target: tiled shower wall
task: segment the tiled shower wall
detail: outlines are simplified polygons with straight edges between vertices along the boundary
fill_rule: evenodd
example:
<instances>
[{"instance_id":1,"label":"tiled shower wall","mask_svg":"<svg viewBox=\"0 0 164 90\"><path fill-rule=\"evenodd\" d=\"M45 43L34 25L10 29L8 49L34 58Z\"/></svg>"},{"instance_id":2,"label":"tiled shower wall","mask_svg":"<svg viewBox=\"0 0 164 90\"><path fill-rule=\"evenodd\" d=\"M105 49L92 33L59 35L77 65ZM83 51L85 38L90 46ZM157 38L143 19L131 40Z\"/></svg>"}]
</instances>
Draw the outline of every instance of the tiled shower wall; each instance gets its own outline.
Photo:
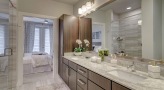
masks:
<instances>
[{"instance_id":1,"label":"tiled shower wall","mask_svg":"<svg viewBox=\"0 0 164 90\"><path fill-rule=\"evenodd\" d=\"M111 24L113 43L112 48L114 53L118 52L123 51L128 54L128 55L133 56L141 57L142 55L142 51L141 34L141 25L138 25L138 21L141 20L141 9L139 9L125 13L121 14L114 14L114 18ZM120 40L116 39L120 37Z\"/></svg>"},{"instance_id":2,"label":"tiled shower wall","mask_svg":"<svg viewBox=\"0 0 164 90\"><path fill-rule=\"evenodd\" d=\"M17 44L17 36L16 38L17 34L17 25L18 27L17 22L17 8L16 10L17 3L16 5L17 1L15 0L11 0L9 4L9 46L7 47L12 48L13 52L11 53L13 53L10 57L9 55L8 70L8 87L9 89L7 90L16 90L17 80L17 68L16 70L17 64L17 46L16 48Z\"/></svg>"}]
</instances>

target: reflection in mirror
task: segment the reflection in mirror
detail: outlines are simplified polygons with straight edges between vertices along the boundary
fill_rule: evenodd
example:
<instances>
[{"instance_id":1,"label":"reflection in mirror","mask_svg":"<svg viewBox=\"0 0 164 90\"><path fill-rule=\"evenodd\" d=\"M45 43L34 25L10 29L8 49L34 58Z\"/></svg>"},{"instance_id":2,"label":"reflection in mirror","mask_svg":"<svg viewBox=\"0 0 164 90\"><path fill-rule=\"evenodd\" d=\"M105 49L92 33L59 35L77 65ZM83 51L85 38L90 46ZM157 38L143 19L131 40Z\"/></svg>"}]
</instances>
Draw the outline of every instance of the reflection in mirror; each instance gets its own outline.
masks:
<instances>
[{"instance_id":1,"label":"reflection in mirror","mask_svg":"<svg viewBox=\"0 0 164 90\"><path fill-rule=\"evenodd\" d=\"M93 22L92 29L93 35L92 37L94 50L98 52L98 49L105 48L109 49L110 53L116 53L118 54L123 53L128 54L128 56L136 57L140 57L150 59L158 59L158 60L162 59L162 21L160 21L162 17L162 0L154 1L149 1L147 2L143 0L117 0L113 2L104 6L101 6L101 8L85 16L85 17L90 18L92 18L92 24Z\"/></svg>"}]
</instances>

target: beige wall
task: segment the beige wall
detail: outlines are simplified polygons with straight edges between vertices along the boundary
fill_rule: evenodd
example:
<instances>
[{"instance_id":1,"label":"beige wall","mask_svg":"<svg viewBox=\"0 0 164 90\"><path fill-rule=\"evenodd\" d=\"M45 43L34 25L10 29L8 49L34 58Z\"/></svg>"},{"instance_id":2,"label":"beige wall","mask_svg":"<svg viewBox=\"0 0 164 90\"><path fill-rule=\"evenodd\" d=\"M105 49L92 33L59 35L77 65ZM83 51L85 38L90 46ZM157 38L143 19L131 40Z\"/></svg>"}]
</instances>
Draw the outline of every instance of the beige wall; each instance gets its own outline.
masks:
<instances>
[{"instance_id":1,"label":"beige wall","mask_svg":"<svg viewBox=\"0 0 164 90\"><path fill-rule=\"evenodd\" d=\"M105 16L105 12L103 11L96 11L92 13L91 14L86 16L88 18L92 18L92 22L94 22L105 23L106 18L105 18L104 14Z\"/></svg>"},{"instance_id":2,"label":"beige wall","mask_svg":"<svg viewBox=\"0 0 164 90\"><path fill-rule=\"evenodd\" d=\"M57 2L54 0L19 0L18 5L19 11L24 12L32 13L37 14L50 16L59 17L63 14L66 14L73 15L73 5L66 4Z\"/></svg>"},{"instance_id":3,"label":"beige wall","mask_svg":"<svg viewBox=\"0 0 164 90\"><path fill-rule=\"evenodd\" d=\"M154 0L154 7L153 5L154 11L153 10L154 14L153 17L154 15L153 25L154 23L154 29L153 27L154 31L154 59L160 59L158 60L162 59L162 48L161 50L162 46L162 18L161 20L162 16L162 0Z\"/></svg>"}]
</instances>

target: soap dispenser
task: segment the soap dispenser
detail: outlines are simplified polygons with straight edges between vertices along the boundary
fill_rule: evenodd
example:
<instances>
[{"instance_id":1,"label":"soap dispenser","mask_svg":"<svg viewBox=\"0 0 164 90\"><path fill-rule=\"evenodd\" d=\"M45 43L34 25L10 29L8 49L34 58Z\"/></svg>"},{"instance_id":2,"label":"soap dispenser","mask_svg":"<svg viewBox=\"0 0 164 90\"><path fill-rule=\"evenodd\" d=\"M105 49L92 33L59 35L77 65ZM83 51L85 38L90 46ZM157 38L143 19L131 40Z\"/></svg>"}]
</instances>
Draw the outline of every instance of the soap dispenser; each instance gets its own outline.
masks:
<instances>
[{"instance_id":1,"label":"soap dispenser","mask_svg":"<svg viewBox=\"0 0 164 90\"><path fill-rule=\"evenodd\" d=\"M151 65L148 65L148 72L149 76L156 79L160 78L160 66L157 66L157 62L156 61L152 61L151 63L150 61Z\"/></svg>"}]
</instances>

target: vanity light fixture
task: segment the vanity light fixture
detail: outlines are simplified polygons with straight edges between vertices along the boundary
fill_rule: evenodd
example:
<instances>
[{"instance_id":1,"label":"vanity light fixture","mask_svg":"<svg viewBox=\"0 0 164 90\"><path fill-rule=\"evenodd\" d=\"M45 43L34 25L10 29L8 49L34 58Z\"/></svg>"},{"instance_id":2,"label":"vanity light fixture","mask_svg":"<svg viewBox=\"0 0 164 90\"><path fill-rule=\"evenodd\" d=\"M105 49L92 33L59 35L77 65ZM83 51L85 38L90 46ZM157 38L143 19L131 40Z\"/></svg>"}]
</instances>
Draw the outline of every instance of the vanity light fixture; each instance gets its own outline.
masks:
<instances>
[{"instance_id":1,"label":"vanity light fixture","mask_svg":"<svg viewBox=\"0 0 164 90\"><path fill-rule=\"evenodd\" d=\"M132 7L127 7L127 11L128 10L132 9Z\"/></svg>"},{"instance_id":2,"label":"vanity light fixture","mask_svg":"<svg viewBox=\"0 0 164 90\"><path fill-rule=\"evenodd\" d=\"M78 14L83 15L84 15L88 14L92 12L92 9L91 9L93 5L94 0L92 1L88 1L86 4L82 5L82 7L78 9Z\"/></svg>"}]
</instances>

